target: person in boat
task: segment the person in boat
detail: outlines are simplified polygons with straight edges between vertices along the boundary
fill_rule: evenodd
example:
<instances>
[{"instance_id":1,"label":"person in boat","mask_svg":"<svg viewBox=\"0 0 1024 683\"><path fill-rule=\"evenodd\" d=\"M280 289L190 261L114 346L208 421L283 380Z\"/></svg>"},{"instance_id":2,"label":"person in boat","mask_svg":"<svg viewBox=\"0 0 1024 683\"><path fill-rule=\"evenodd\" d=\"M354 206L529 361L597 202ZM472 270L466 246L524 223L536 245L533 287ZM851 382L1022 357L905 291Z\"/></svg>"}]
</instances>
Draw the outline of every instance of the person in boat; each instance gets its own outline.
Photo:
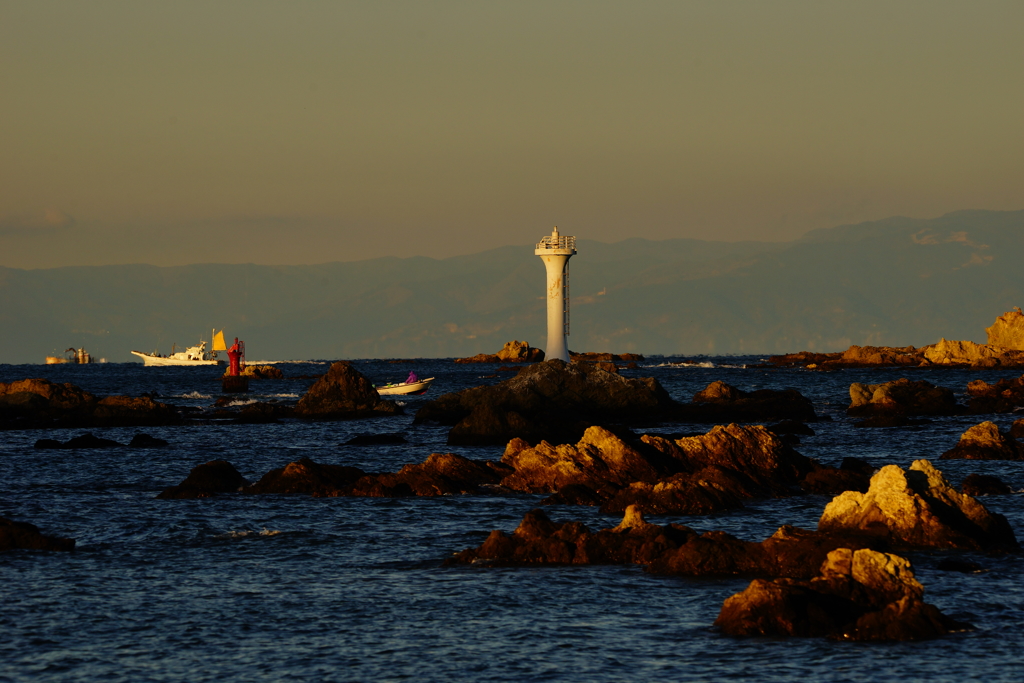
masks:
<instances>
[{"instance_id":1,"label":"person in boat","mask_svg":"<svg viewBox=\"0 0 1024 683\"><path fill-rule=\"evenodd\" d=\"M411 371L405 383L408 384L413 384L419 382L418 377L414 371Z\"/></svg>"}]
</instances>

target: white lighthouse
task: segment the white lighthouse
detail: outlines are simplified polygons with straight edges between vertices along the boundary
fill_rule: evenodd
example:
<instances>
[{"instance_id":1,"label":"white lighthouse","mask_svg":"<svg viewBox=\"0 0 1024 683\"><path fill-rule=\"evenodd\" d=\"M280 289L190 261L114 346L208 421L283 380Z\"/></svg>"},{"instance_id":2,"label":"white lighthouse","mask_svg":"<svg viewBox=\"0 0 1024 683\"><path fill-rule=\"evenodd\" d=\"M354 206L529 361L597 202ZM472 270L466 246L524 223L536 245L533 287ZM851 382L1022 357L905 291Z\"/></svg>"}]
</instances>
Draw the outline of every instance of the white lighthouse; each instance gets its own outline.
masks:
<instances>
[{"instance_id":1,"label":"white lighthouse","mask_svg":"<svg viewBox=\"0 0 1024 683\"><path fill-rule=\"evenodd\" d=\"M544 236L536 246L535 254L541 257L546 267L547 293L547 344L545 350L545 358L550 360L556 358L569 362L569 354L566 337L569 333L569 300L568 277L568 261L575 253L575 236L560 236L556 225L550 236Z\"/></svg>"}]
</instances>

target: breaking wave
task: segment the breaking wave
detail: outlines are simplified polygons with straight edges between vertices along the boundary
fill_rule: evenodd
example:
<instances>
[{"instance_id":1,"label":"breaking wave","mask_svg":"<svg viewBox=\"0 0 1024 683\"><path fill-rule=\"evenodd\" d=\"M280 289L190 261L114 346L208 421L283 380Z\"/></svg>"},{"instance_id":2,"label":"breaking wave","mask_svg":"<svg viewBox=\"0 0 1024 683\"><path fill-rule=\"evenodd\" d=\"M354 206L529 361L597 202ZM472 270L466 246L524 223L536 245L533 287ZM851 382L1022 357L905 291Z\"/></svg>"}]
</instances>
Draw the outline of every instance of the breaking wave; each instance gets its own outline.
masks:
<instances>
[{"instance_id":1,"label":"breaking wave","mask_svg":"<svg viewBox=\"0 0 1024 683\"><path fill-rule=\"evenodd\" d=\"M209 399L213 397L210 395L204 394L198 391L193 391L191 392L185 393L178 396L174 396L173 398L196 399Z\"/></svg>"}]
</instances>

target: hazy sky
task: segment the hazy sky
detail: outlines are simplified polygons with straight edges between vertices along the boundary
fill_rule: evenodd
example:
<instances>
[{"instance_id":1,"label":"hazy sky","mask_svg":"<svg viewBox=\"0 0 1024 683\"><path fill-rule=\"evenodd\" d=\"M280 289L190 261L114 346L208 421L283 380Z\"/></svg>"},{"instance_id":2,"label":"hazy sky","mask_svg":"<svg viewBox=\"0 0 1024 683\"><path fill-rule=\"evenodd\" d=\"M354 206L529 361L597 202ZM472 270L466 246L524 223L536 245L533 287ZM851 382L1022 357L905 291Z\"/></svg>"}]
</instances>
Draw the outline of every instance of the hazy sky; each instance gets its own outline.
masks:
<instances>
[{"instance_id":1,"label":"hazy sky","mask_svg":"<svg viewBox=\"0 0 1024 683\"><path fill-rule=\"evenodd\" d=\"M534 241L556 224L566 233L609 242L629 237L787 240L814 228L900 215L928 218L956 209L1024 209L1024 1L698 2L435 2L60 2L0 0L0 265L26 268L134 262L162 265L204 262L309 263L398 255L446 256Z\"/></svg>"}]
</instances>

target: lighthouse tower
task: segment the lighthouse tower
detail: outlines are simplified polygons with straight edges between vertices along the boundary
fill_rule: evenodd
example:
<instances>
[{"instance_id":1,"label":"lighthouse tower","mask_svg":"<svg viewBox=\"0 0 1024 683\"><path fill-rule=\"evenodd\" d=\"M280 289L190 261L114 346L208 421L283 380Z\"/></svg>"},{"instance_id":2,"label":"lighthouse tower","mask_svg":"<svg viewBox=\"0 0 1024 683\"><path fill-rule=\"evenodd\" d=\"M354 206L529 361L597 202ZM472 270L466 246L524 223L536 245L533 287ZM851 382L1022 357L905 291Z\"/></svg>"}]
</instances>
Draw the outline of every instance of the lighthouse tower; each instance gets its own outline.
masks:
<instances>
[{"instance_id":1,"label":"lighthouse tower","mask_svg":"<svg viewBox=\"0 0 1024 683\"><path fill-rule=\"evenodd\" d=\"M568 263L569 258L576 253L574 236L560 236L556 225L550 236L544 236L536 246L535 254L541 257L546 267L547 293L547 344L545 350L545 359L558 358L566 362L570 361L566 338L569 334L569 308Z\"/></svg>"}]
</instances>

